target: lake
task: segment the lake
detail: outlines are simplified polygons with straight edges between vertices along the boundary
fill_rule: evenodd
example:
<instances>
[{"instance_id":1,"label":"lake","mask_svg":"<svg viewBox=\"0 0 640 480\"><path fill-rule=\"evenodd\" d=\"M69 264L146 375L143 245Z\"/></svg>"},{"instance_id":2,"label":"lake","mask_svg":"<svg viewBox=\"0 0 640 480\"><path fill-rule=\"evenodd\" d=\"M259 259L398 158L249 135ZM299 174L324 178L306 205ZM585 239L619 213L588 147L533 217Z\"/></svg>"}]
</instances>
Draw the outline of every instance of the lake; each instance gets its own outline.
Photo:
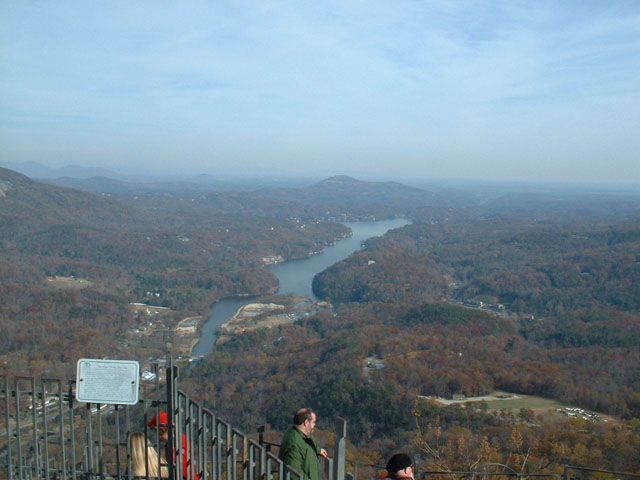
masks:
<instances>
[{"instance_id":1,"label":"lake","mask_svg":"<svg viewBox=\"0 0 640 480\"><path fill-rule=\"evenodd\" d=\"M316 301L312 291L312 280L315 275L350 255L361 248L361 243L370 238L383 235L389 230L401 227L410 223L404 218L395 219L372 222L351 222L345 223L353 232L352 236L338 241L335 245L326 247L323 253L315 255L302 259L289 261L267 266L268 269L278 277L280 283L279 294L306 296ZM234 297L217 301L212 307L211 314L203 326L200 339L193 349L192 356L196 357L210 353L216 341L218 327L230 319L240 307L253 302L253 298L245 297Z\"/></svg>"}]
</instances>

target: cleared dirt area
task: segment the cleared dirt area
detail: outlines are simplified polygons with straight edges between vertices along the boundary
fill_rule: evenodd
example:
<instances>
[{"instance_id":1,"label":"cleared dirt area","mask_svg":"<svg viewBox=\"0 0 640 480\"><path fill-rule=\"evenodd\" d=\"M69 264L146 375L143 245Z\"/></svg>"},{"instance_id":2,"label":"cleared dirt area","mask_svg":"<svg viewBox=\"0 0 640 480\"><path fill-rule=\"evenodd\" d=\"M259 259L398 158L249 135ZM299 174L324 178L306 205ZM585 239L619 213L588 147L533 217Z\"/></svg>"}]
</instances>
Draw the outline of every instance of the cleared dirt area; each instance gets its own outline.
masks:
<instances>
[{"instance_id":1,"label":"cleared dirt area","mask_svg":"<svg viewBox=\"0 0 640 480\"><path fill-rule=\"evenodd\" d=\"M70 288L79 289L88 287L94 284L90 281L85 279L77 279L74 277L68 277L57 276L53 277L47 277L46 280L48 283L57 288Z\"/></svg>"}]
</instances>

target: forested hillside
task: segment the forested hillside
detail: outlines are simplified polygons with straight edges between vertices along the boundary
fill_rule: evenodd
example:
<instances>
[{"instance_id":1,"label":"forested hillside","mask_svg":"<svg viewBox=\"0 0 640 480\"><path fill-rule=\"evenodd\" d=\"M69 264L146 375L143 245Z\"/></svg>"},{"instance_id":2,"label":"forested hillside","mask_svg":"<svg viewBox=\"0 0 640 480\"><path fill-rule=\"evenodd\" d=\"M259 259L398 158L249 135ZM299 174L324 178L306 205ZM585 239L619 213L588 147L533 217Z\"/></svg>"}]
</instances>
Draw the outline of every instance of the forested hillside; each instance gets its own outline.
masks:
<instances>
[{"instance_id":1,"label":"forested hillside","mask_svg":"<svg viewBox=\"0 0 640 480\"><path fill-rule=\"evenodd\" d=\"M314 222L304 225L292 220L246 215L215 214L207 211L187 213L173 206L172 199L165 199L166 206L156 205L151 209L127 205L110 197L42 184L10 170L0 169L0 327L5 333L0 344L0 353L5 355L5 365L13 371L36 370L46 364L49 371L67 375L74 371L74 357L85 351L102 352L101 356L138 358L140 345L130 343L125 333L140 324L128 306L130 302L148 302L171 309L173 314L164 317L169 326L181 317L197 314L206 314L215 300L225 296L267 293L277 289L277 279L263 267L265 257L302 258L347 234L347 228L336 223Z\"/></svg>"},{"instance_id":2,"label":"forested hillside","mask_svg":"<svg viewBox=\"0 0 640 480\"><path fill-rule=\"evenodd\" d=\"M243 335L219 348L190 375L189 385L202 398L215 403L217 410L250 430L264 422L283 430L297 405L313 405L322 418L347 417L353 443L380 459L398 449L421 451L429 468L467 469L477 461L497 461L534 471L556 471L563 462L636 470L640 467L636 453L640 444L640 290L640 227L637 201L603 202L608 208L618 206L608 217L601 202L545 198L537 206L529 196L524 203L513 202L510 209L501 200L468 208L436 207L413 209L413 224L368 241L365 248L316 276L313 291L337 304L334 315L324 313L292 327ZM426 397L479 396L498 390L547 398L618 418L613 422L572 419L527 408L497 411L483 403L442 407ZM462 301L469 305L492 304L492 310L459 306Z\"/></svg>"},{"instance_id":3,"label":"forested hillside","mask_svg":"<svg viewBox=\"0 0 640 480\"><path fill-rule=\"evenodd\" d=\"M627 416L638 416L638 347L574 349L528 341L517 322L480 311L445 305L406 306L387 303L350 304L334 316L327 313L289 327L246 334L218 348L182 381L196 397L213 405L215 411L251 432L264 422L281 431L290 423L290 414L301 405L313 405L321 419L321 428L328 428L335 415L348 419L350 440L378 463L398 448L416 452L417 422L424 424L424 439L434 451L422 450L427 468L469 469L475 460L504 462L517 467L527 462L529 471L560 469L564 461L632 471L640 467L635 453L640 445L640 425L636 419L629 430L616 423L594 423L584 420L567 421L522 408L515 411L490 411L486 403L442 407L421 396L442 396L450 398L452 393L476 395L502 389L512 392L541 394ZM628 335L638 335L637 325ZM368 367L368 359L379 366ZM590 401L600 397L600 404Z\"/></svg>"},{"instance_id":4,"label":"forested hillside","mask_svg":"<svg viewBox=\"0 0 640 480\"><path fill-rule=\"evenodd\" d=\"M39 183L14 172L0 168L0 330L0 359L6 373L73 376L76 359L86 356L137 359L158 355L164 348L162 333L189 315L207 315L213 302L225 296L266 294L277 289L277 278L264 268L267 257L302 258L349 234L347 227L327 220L386 218L404 214L414 223L368 241L364 248L314 278L314 290L335 306L292 324L244 333L217 347L191 371L182 373L181 385L219 415L250 433L264 422L283 430L298 407L309 405L317 410L324 430L336 414L349 420L349 437L359 458L379 462L399 448L423 455L423 468L465 470L481 463L500 462L532 472L556 472L566 463L637 472L640 443L640 203L637 196L612 194L501 194L485 191L440 190L438 195L392 183L365 182L338 176L302 189L204 192L196 196L161 193L156 186L138 194L132 189L99 195ZM596 417L569 418L551 409L497 407L484 401L444 406L432 399L484 395L498 390L514 396L535 395L598 413ZM142 316L132 302L151 304L156 309ZM140 333L153 323L152 334Z\"/></svg>"},{"instance_id":5,"label":"forested hillside","mask_svg":"<svg viewBox=\"0 0 640 480\"><path fill-rule=\"evenodd\" d=\"M324 272L315 279L314 288L318 295L338 301L372 300L385 298L395 302L416 302L444 298L454 300L474 300L507 305L512 312L553 315L585 308L635 310L640 309L640 220L636 219L608 224L593 224L589 218L581 222L554 220L535 222L519 219L479 219L462 218L448 221L420 222L393 232L383 238L370 240L365 250Z\"/></svg>"}]
</instances>

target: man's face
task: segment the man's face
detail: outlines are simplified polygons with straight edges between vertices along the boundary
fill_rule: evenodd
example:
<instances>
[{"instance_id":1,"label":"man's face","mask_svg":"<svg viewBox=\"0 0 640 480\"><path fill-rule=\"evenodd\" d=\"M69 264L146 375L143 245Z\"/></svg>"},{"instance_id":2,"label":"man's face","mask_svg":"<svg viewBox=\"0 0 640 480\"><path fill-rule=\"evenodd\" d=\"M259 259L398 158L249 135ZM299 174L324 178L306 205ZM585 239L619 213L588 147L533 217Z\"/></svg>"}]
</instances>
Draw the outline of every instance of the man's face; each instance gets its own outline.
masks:
<instances>
[{"instance_id":1,"label":"man's face","mask_svg":"<svg viewBox=\"0 0 640 480\"><path fill-rule=\"evenodd\" d=\"M399 478L413 479L414 478L412 468L412 466L410 466L399 472Z\"/></svg>"},{"instance_id":2,"label":"man's face","mask_svg":"<svg viewBox=\"0 0 640 480\"><path fill-rule=\"evenodd\" d=\"M311 419L304 422L305 432L306 435L310 435L314 430L316 425L316 417L315 413L311 413Z\"/></svg>"},{"instance_id":3,"label":"man's face","mask_svg":"<svg viewBox=\"0 0 640 480\"><path fill-rule=\"evenodd\" d=\"M166 427L162 427L162 425L159 429L159 438L161 442L168 442L168 428Z\"/></svg>"}]
</instances>

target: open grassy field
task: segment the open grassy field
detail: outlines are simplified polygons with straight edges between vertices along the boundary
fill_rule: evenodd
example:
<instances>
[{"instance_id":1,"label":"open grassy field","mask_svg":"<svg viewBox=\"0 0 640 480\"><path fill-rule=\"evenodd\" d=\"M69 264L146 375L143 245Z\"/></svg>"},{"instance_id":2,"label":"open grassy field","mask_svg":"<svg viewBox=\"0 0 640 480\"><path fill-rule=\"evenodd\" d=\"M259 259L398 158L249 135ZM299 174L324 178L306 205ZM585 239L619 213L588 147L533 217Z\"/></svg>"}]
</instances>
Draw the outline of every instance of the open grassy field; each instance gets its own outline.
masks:
<instances>
[{"instance_id":1,"label":"open grassy field","mask_svg":"<svg viewBox=\"0 0 640 480\"><path fill-rule=\"evenodd\" d=\"M532 409L535 413L547 413L548 410L552 410L555 414L556 408L566 408L568 405L562 403L556 400L536 396L522 395L514 395L513 397L505 399L499 398L487 399L486 402L491 410L496 410L509 409L515 412L522 408Z\"/></svg>"},{"instance_id":2,"label":"open grassy field","mask_svg":"<svg viewBox=\"0 0 640 480\"><path fill-rule=\"evenodd\" d=\"M60 288L73 288L77 289L84 288L91 286L93 284L89 280L83 279L77 279L74 277L67 277L58 276L54 277L49 277L46 279L48 283L55 287Z\"/></svg>"},{"instance_id":3,"label":"open grassy field","mask_svg":"<svg viewBox=\"0 0 640 480\"><path fill-rule=\"evenodd\" d=\"M472 397L468 397L463 400L458 400L446 399L438 397L425 397L436 401L441 404L446 405L450 405L455 403L472 405L474 402L485 401L491 411L511 411L516 415L521 408L530 409L536 414L566 415L573 406L552 399L536 396L517 394L497 391L485 396ZM598 418L604 418L611 421L610 417L598 413Z\"/></svg>"}]
</instances>

